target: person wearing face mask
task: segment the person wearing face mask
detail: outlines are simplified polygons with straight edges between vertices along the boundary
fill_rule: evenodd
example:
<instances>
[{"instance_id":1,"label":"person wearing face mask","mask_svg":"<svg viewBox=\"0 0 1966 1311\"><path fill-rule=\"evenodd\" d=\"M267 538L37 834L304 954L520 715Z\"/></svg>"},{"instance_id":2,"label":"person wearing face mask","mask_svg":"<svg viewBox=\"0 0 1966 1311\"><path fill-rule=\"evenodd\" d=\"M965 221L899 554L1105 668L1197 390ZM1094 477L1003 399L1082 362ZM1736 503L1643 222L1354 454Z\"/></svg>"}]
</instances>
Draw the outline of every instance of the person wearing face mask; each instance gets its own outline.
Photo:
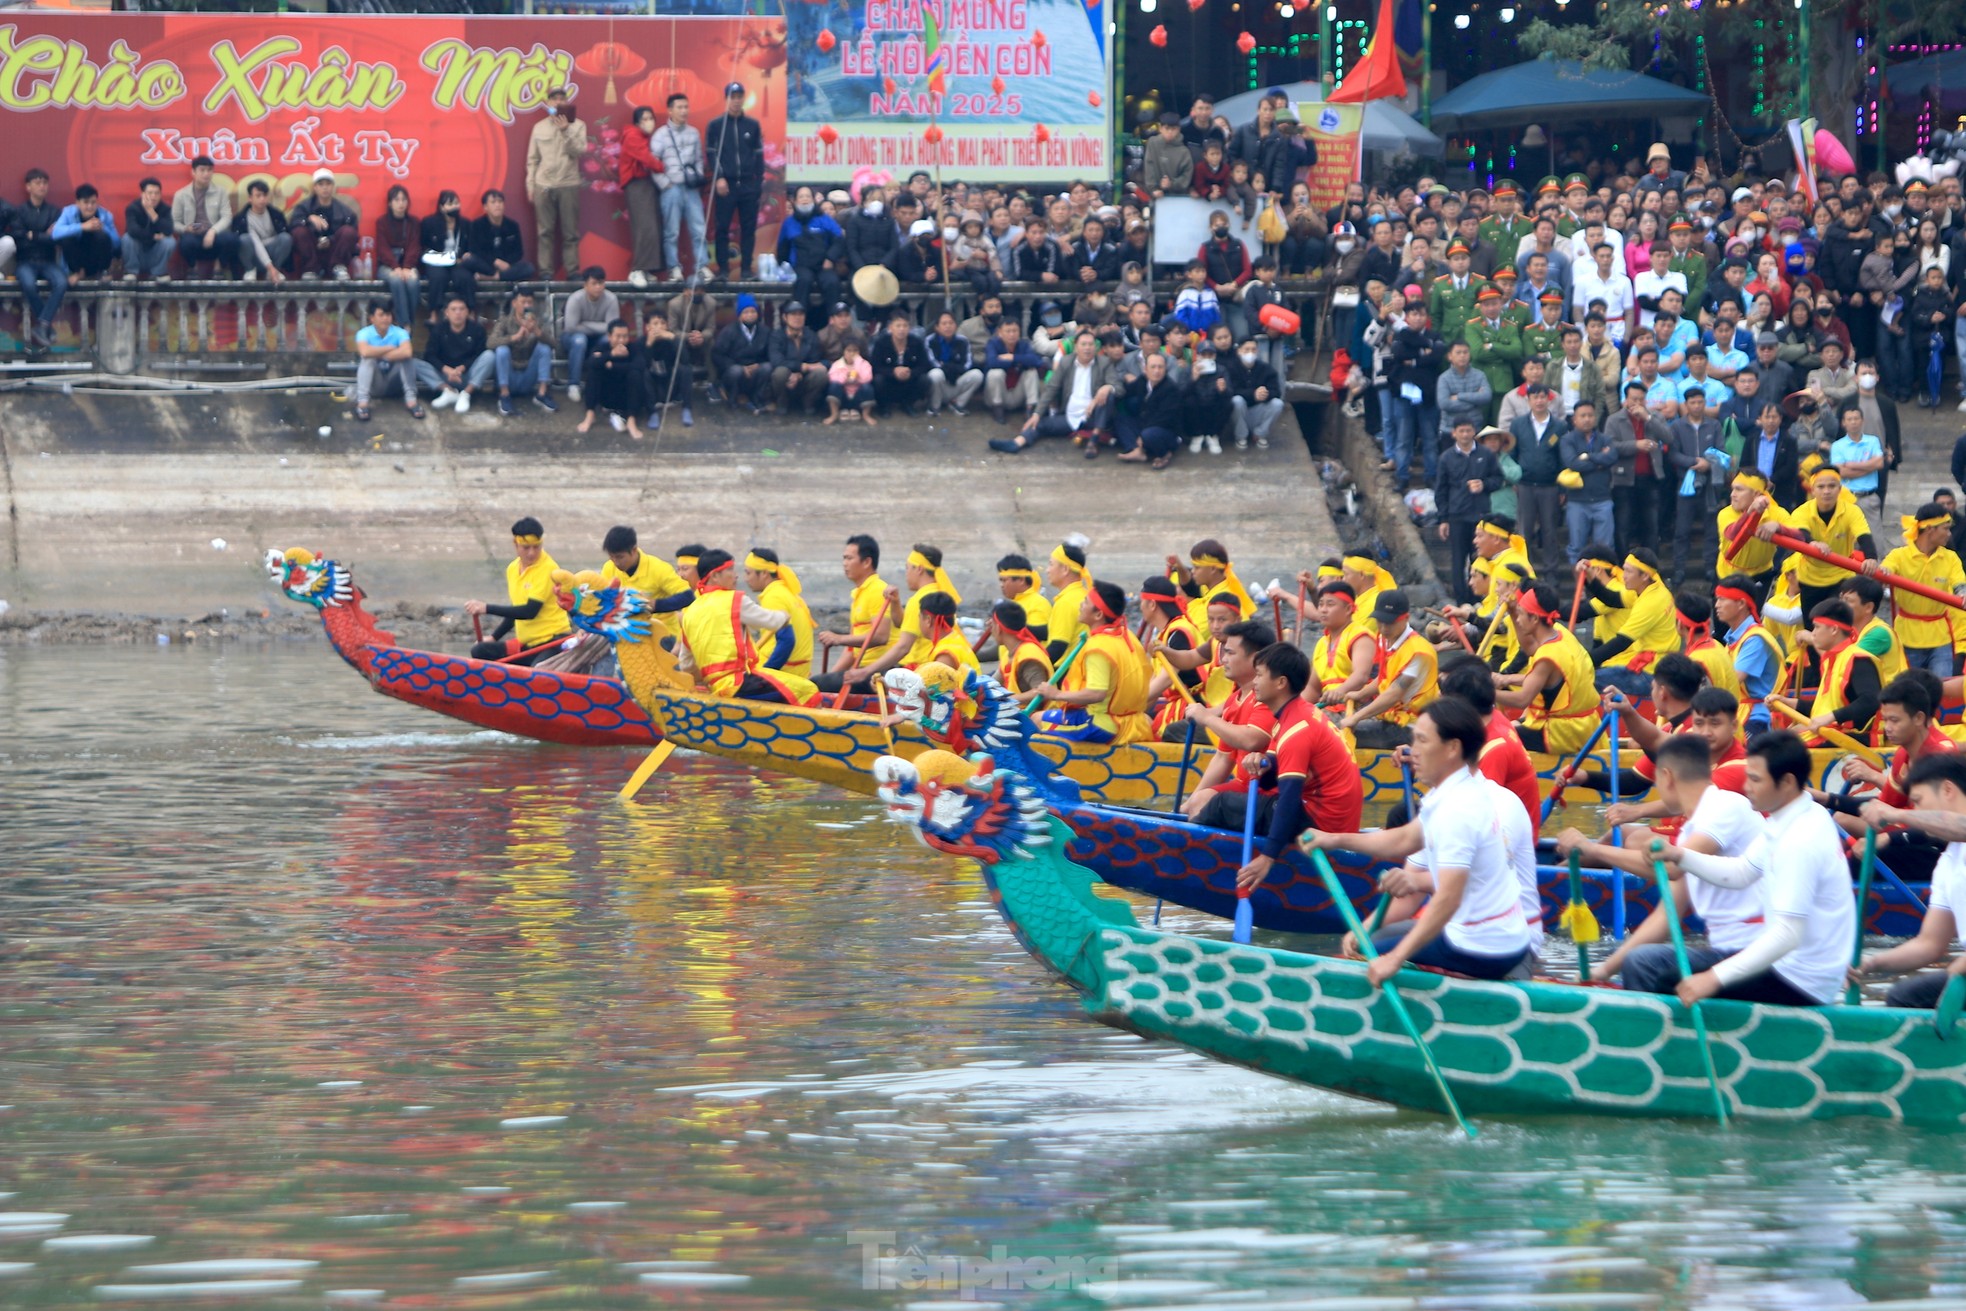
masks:
<instances>
[{"instance_id":1,"label":"person wearing face mask","mask_svg":"<svg viewBox=\"0 0 1966 1311\"><path fill-rule=\"evenodd\" d=\"M799 185L790 196L790 213L781 224L775 253L781 267L791 267L795 273L790 298L809 307L831 303L839 297L841 284L838 267L845 256L844 233L831 217L818 212L814 190L808 185Z\"/></svg>"},{"instance_id":2,"label":"person wearing face mask","mask_svg":"<svg viewBox=\"0 0 1966 1311\"><path fill-rule=\"evenodd\" d=\"M912 224L907 239L887 258L886 265L902 284L940 283L943 279L942 256L943 247L939 244L937 229L933 219L922 218Z\"/></svg>"},{"instance_id":3,"label":"person wearing face mask","mask_svg":"<svg viewBox=\"0 0 1966 1311\"><path fill-rule=\"evenodd\" d=\"M422 300L431 305L447 305L453 297L462 298L467 308L476 313L476 277L463 263L468 241L468 227L461 217L461 198L456 191L444 190L438 195L436 211L421 221L419 235L419 274L422 280Z\"/></svg>"},{"instance_id":4,"label":"person wearing face mask","mask_svg":"<svg viewBox=\"0 0 1966 1311\"><path fill-rule=\"evenodd\" d=\"M1875 361L1861 360L1855 369L1857 388L1854 405L1861 417L1860 434L1869 434L1878 444L1884 463L1877 472L1874 490L1882 507L1887 498L1889 472L1901 461L1902 449L1898 410L1895 401L1881 389L1879 368ZM1846 478L1846 486L1859 495L1868 494ZM1832 455L1832 462L1840 462Z\"/></svg>"},{"instance_id":5,"label":"person wearing face mask","mask_svg":"<svg viewBox=\"0 0 1966 1311\"><path fill-rule=\"evenodd\" d=\"M1239 345L1227 368L1227 377L1233 394L1231 402L1236 448L1245 450L1253 437L1257 448L1268 449L1270 431L1283 409L1282 387L1276 372L1260 355L1257 345L1253 340L1246 340Z\"/></svg>"},{"instance_id":6,"label":"person wearing face mask","mask_svg":"<svg viewBox=\"0 0 1966 1311\"><path fill-rule=\"evenodd\" d=\"M900 247L901 235L886 209L884 191L878 187L869 187L862 193L860 206L847 214L843 223L846 271L849 275L860 268L875 264L882 264Z\"/></svg>"}]
</instances>

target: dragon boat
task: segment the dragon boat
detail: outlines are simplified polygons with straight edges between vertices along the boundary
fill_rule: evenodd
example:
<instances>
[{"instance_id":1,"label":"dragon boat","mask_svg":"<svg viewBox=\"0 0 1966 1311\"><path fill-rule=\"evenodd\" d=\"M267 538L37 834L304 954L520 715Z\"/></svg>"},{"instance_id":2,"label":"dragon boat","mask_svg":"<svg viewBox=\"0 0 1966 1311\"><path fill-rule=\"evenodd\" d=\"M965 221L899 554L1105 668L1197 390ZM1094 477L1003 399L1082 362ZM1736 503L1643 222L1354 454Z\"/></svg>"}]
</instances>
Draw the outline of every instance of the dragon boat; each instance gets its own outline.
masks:
<instances>
[{"instance_id":1,"label":"dragon boat","mask_svg":"<svg viewBox=\"0 0 1966 1311\"><path fill-rule=\"evenodd\" d=\"M1407 1035L1386 992L1371 988L1361 962L1142 928L1128 903L1097 894L1094 873L1070 859L1078 837L1030 779L990 759L936 751L910 761L884 756L874 768L885 812L937 851L977 860L995 906L1026 950L1080 994L1085 1011L1099 1022L1304 1084L1411 1109L1438 1112L1444 1107L1419 1045ZM1493 983L1407 968L1392 980L1463 1113L1518 1117L1563 1114L1711 1119L1715 1107L1692 1014L1673 997L1551 982ZM1785 1122L1870 1117L1935 1129L1958 1129L1966 1119L1966 1041L1938 1037L1931 1012L1873 1007L1795 1008L1710 999L1700 1007L1719 1086L1732 1117Z\"/></svg>"},{"instance_id":2,"label":"dragon boat","mask_svg":"<svg viewBox=\"0 0 1966 1311\"><path fill-rule=\"evenodd\" d=\"M650 747L662 739L657 726L619 678L556 672L404 647L368 613L348 567L303 547L285 551L269 550L265 556L268 574L286 597L317 610L333 650L384 695L485 728L562 745Z\"/></svg>"}]
</instances>

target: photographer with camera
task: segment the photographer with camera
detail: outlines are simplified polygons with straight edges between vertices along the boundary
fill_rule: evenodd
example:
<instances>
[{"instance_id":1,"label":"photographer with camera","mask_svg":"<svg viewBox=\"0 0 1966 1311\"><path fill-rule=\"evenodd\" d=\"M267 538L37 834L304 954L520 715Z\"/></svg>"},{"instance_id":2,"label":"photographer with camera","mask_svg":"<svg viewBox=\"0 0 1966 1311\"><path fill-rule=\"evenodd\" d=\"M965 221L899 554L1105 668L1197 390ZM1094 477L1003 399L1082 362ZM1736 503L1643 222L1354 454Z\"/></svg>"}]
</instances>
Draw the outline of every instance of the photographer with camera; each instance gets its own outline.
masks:
<instances>
[{"instance_id":1,"label":"photographer with camera","mask_svg":"<svg viewBox=\"0 0 1966 1311\"><path fill-rule=\"evenodd\" d=\"M667 97L667 121L652 133L649 147L662 168L653 178L660 194L663 253L671 281L682 278L677 237L686 220L689 228L693 269L702 267L706 257L706 219L703 194L706 182L701 134L687 122L690 108L687 96L677 92Z\"/></svg>"},{"instance_id":2,"label":"photographer with camera","mask_svg":"<svg viewBox=\"0 0 1966 1311\"><path fill-rule=\"evenodd\" d=\"M529 288L519 287L511 295L506 312L496 320L489 336L488 345L494 357L501 413L509 416L517 411L511 394L513 387L534 389L534 403L547 412L555 412L559 408L549 395L552 367L552 350L542 336ZM515 361L525 361L515 374Z\"/></svg>"}]
</instances>

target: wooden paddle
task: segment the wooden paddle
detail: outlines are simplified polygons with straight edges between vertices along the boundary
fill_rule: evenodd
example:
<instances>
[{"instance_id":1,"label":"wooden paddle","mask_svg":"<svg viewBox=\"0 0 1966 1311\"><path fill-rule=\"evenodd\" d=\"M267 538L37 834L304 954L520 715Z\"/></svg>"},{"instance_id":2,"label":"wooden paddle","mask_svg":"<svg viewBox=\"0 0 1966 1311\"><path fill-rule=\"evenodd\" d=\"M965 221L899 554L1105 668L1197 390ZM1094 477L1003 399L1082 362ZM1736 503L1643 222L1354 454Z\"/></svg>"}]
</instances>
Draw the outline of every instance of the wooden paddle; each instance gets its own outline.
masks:
<instances>
[{"instance_id":1,"label":"wooden paddle","mask_svg":"<svg viewBox=\"0 0 1966 1311\"><path fill-rule=\"evenodd\" d=\"M618 799L631 802L648 780L675 750L674 744L667 739L656 745L632 775L618 794Z\"/></svg>"},{"instance_id":2,"label":"wooden paddle","mask_svg":"<svg viewBox=\"0 0 1966 1311\"><path fill-rule=\"evenodd\" d=\"M474 614L471 617L474 630L475 640L480 643L485 640L481 616Z\"/></svg>"},{"instance_id":3,"label":"wooden paddle","mask_svg":"<svg viewBox=\"0 0 1966 1311\"><path fill-rule=\"evenodd\" d=\"M1581 571L1577 576L1569 622L1569 627L1574 631L1578 623L1581 613L1582 605L1586 592L1586 575Z\"/></svg>"},{"instance_id":4,"label":"wooden paddle","mask_svg":"<svg viewBox=\"0 0 1966 1311\"><path fill-rule=\"evenodd\" d=\"M1790 721L1815 733L1825 741L1840 747L1857 755L1874 768L1883 769L1886 762L1882 755L1864 743L1832 725L1817 727L1811 725L1809 717L1787 702L1770 700L1767 704L1784 714Z\"/></svg>"},{"instance_id":5,"label":"wooden paddle","mask_svg":"<svg viewBox=\"0 0 1966 1311\"><path fill-rule=\"evenodd\" d=\"M1864 913L1875 868L1877 830L1867 827L1856 895L1856 924L1851 965L1854 970L1861 962L1864 942ZM1861 989L1853 984L1846 988L1844 1003L1851 1006L1861 1005Z\"/></svg>"},{"instance_id":6,"label":"wooden paddle","mask_svg":"<svg viewBox=\"0 0 1966 1311\"><path fill-rule=\"evenodd\" d=\"M1295 637L1295 644L1301 649L1304 644L1303 639L1308 626L1305 617L1305 612L1307 597L1307 586L1304 580L1300 578L1297 596L1297 613Z\"/></svg>"},{"instance_id":7,"label":"wooden paddle","mask_svg":"<svg viewBox=\"0 0 1966 1311\"><path fill-rule=\"evenodd\" d=\"M884 675L873 679L875 685L878 714L889 755L894 755L895 745L891 726L888 722L888 704L885 692Z\"/></svg>"},{"instance_id":8,"label":"wooden paddle","mask_svg":"<svg viewBox=\"0 0 1966 1311\"><path fill-rule=\"evenodd\" d=\"M1390 981L1383 991L1398 1020L1420 1053L1448 1111L1470 1139L1479 1137L1477 1130L1463 1115L1453 1094L1396 987ZM1324 853L1313 848L1309 854L1319 875L1357 942L1361 954L1369 961L1377 958L1378 953Z\"/></svg>"},{"instance_id":9,"label":"wooden paddle","mask_svg":"<svg viewBox=\"0 0 1966 1311\"><path fill-rule=\"evenodd\" d=\"M857 648L846 648L851 656L841 669L842 681L830 707L837 710L842 707L850 685L844 675L863 663L877 630L882 615L877 613L870 621L868 631ZM884 613L893 617L894 627L898 629L902 616L897 601L891 600Z\"/></svg>"},{"instance_id":10,"label":"wooden paddle","mask_svg":"<svg viewBox=\"0 0 1966 1311\"><path fill-rule=\"evenodd\" d=\"M1682 980L1692 976L1683 930L1670 884L1670 877L1660 856L1665 844L1661 839L1654 838L1651 844L1652 863L1660 904L1668 923L1677 964ZM1719 1083L1701 1004L1697 1002L1688 1007L1700 1048L1705 1073L1713 1094L1717 1120L1724 1128L1728 1121L1726 1100Z\"/></svg>"}]
</instances>

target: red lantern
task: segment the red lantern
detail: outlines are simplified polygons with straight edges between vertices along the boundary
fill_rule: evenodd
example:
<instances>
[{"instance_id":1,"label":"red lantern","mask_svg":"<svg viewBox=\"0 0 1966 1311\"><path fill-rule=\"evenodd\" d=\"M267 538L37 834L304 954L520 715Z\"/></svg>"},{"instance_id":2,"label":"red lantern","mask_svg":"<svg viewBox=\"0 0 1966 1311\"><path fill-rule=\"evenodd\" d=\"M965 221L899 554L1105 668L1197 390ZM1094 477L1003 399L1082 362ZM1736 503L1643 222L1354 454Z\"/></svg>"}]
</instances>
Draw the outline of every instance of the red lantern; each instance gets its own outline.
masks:
<instances>
[{"instance_id":1,"label":"red lantern","mask_svg":"<svg viewBox=\"0 0 1966 1311\"><path fill-rule=\"evenodd\" d=\"M1157 48L1165 48L1168 42L1167 29L1163 26L1158 25L1149 33L1149 42Z\"/></svg>"},{"instance_id":2,"label":"red lantern","mask_svg":"<svg viewBox=\"0 0 1966 1311\"><path fill-rule=\"evenodd\" d=\"M1052 138L1047 126L1041 123L1035 126L1033 136L1036 142L1042 144L1047 142Z\"/></svg>"},{"instance_id":3,"label":"red lantern","mask_svg":"<svg viewBox=\"0 0 1966 1311\"><path fill-rule=\"evenodd\" d=\"M823 53L829 53L836 47L837 39L830 29L822 29L815 41L817 48Z\"/></svg>"},{"instance_id":4,"label":"red lantern","mask_svg":"<svg viewBox=\"0 0 1966 1311\"><path fill-rule=\"evenodd\" d=\"M838 132L829 124L821 126L816 135L825 145L831 147L838 139Z\"/></svg>"},{"instance_id":5,"label":"red lantern","mask_svg":"<svg viewBox=\"0 0 1966 1311\"><path fill-rule=\"evenodd\" d=\"M1030 43L1036 48L1042 48L1048 43L1042 31L1040 30L1034 32Z\"/></svg>"},{"instance_id":6,"label":"red lantern","mask_svg":"<svg viewBox=\"0 0 1966 1311\"><path fill-rule=\"evenodd\" d=\"M932 123L924 132L923 137L924 141L931 145L939 145L944 139L943 130L936 124Z\"/></svg>"},{"instance_id":7,"label":"red lantern","mask_svg":"<svg viewBox=\"0 0 1966 1311\"><path fill-rule=\"evenodd\" d=\"M891 77L883 77L883 89L886 96L892 98L896 90L896 85L894 81Z\"/></svg>"},{"instance_id":8,"label":"red lantern","mask_svg":"<svg viewBox=\"0 0 1966 1311\"><path fill-rule=\"evenodd\" d=\"M1005 84L1000 75L992 78L990 86L993 93L1000 96L1004 93L1005 88Z\"/></svg>"},{"instance_id":9,"label":"red lantern","mask_svg":"<svg viewBox=\"0 0 1966 1311\"><path fill-rule=\"evenodd\" d=\"M1251 33L1245 30L1238 37L1236 43L1237 47L1244 55L1248 55L1256 45L1256 40Z\"/></svg>"},{"instance_id":10,"label":"red lantern","mask_svg":"<svg viewBox=\"0 0 1966 1311\"><path fill-rule=\"evenodd\" d=\"M1309 7L1309 0L1291 0L1293 10L1300 13Z\"/></svg>"},{"instance_id":11,"label":"red lantern","mask_svg":"<svg viewBox=\"0 0 1966 1311\"><path fill-rule=\"evenodd\" d=\"M1098 108L1102 105L1102 98L1099 92L1095 90L1088 93L1088 102L1091 107Z\"/></svg>"},{"instance_id":12,"label":"red lantern","mask_svg":"<svg viewBox=\"0 0 1966 1311\"><path fill-rule=\"evenodd\" d=\"M1198 11L1206 2L1206 0L1188 0L1188 6L1191 11Z\"/></svg>"}]
</instances>

